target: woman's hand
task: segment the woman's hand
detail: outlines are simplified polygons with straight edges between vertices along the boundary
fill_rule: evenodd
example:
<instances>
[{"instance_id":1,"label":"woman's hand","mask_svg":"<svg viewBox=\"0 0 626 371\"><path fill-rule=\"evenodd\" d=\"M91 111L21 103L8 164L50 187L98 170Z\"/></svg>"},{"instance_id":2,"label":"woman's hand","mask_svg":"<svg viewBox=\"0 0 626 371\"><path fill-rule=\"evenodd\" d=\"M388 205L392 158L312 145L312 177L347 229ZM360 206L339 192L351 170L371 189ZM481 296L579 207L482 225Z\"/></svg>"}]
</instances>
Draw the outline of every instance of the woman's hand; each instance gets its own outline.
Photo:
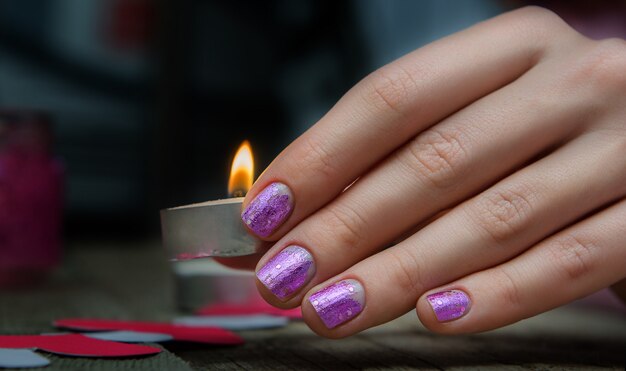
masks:
<instances>
[{"instance_id":1,"label":"woman's hand","mask_svg":"<svg viewBox=\"0 0 626 371\"><path fill-rule=\"evenodd\" d=\"M372 73L347 93L325 117L282 152L257 181L247 197L242 217L252 233L276 244L257 262L258 285L266 301L287 309L301 304L307 324L320 335L338 339L396 318L416 306L419 317L430 330L443 333L464 333L494 329L554 308L626 278L626 43L622 40L591 41L574 31L552 12L534 6L507 13L422 48ZM256 264L258 255L236 261L241 266Z\"/></svg>"}]
</instances>

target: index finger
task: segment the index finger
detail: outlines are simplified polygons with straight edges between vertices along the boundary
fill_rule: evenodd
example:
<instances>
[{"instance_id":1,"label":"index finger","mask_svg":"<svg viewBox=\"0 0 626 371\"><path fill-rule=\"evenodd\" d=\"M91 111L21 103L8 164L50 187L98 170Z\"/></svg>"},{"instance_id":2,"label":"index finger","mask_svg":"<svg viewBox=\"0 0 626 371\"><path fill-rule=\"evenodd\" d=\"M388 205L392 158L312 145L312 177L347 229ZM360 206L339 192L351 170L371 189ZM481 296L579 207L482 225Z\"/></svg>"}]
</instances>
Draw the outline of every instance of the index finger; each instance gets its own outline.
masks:
<instances>
[{"instance_id":1,"label":"index finger","mask_svg":"<svg viewBox=\"0 0 626 371\"><path fill-rule=\"evenodd\" d=\"M322 119L285 149L270 165L257 181L245 199L242 218L252 233L266 240L276 240L301 221L334 198L366 171L406 141L461 108L514 80L537 63L547 46L548 34L553 38L565 24L555 14L541 8L529 7L502 15L419 49L383 67L368 76L351 89Z\"/></svg>"}]
</instances>

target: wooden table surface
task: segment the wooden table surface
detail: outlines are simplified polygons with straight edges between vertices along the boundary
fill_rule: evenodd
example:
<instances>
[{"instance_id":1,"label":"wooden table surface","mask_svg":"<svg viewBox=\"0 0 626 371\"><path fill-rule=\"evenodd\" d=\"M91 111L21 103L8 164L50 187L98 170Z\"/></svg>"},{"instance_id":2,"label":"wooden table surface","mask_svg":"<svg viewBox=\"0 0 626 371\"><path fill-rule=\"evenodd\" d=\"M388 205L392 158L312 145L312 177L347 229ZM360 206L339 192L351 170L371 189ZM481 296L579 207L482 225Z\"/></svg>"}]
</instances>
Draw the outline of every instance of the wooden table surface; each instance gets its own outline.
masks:
<instances>
[{"instance_id":1,"label":"wooden table surface","mask_svg":"<svg viewBox=\"0 0 626 371\"><path fill-rule=\"evenodd\" d=\"M188 344L168 345L160 355L144 358L107 360L103 359L81 359L43 354L53 362L46 370L107 370L111 369L156 370L242 370L423 369L492 369L497 370L514 369L577 369L584 370L607 369L623 370L626 362L626 319L624 315L570 305L499 330L477 335L461 336L441 336L430 333L420 326L414 313L347 339L331 340L321 338L314 334L302 323L293 323L282 329L240 332L246 340L246 345L233 347L192 346ZM55 331L49 324L58 317L89 317L146 320L168 320L176 314L173 296L173 281L166 262L153 243L141 246L120 243L72 245L63 267L50 280L40 287L26 290L0 291L0 334L41 333Z\"/></svg>"}]
</instances>

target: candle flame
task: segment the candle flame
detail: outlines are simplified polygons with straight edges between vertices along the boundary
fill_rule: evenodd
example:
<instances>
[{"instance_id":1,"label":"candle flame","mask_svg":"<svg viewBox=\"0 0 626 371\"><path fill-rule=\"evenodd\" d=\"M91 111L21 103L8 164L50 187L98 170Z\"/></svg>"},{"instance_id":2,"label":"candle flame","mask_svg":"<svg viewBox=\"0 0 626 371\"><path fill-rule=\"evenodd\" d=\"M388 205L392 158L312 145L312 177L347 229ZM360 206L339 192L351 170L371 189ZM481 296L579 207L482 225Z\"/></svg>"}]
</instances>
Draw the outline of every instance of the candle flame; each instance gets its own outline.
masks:
<instances>
[{"instance_id":1,"label":"candle flame","mask_svg":"<svg viewBox=\"0 0 626 371\"><path fill-rule=\"evenodd\" d=\"M246 139L239 147L233 160L228 185L228 192L230 196L243 197L249 190L252 187L254 174L254 163L250 144Z\"/></svg>"}]
</instances>

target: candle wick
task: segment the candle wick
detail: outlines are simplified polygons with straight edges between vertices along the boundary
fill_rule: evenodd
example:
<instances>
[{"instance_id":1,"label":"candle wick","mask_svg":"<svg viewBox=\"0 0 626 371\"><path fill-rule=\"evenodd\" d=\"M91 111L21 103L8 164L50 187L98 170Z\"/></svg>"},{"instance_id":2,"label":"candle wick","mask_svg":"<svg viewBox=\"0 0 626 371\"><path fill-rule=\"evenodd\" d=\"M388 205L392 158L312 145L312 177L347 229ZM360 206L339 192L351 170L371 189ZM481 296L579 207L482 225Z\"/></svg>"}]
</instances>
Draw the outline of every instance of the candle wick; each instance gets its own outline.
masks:
<instances>
[{"instance_id":1,"label":"candle wick","mask_svg":"<svg viewBox=\"0 0 626 371\"><path fill-rule=\"evenodd\" d=\"M233 191L231 195L233 197L244 197L246 193L244 190L240 189L237 189Z\"/></svg>"}]
</instances>

